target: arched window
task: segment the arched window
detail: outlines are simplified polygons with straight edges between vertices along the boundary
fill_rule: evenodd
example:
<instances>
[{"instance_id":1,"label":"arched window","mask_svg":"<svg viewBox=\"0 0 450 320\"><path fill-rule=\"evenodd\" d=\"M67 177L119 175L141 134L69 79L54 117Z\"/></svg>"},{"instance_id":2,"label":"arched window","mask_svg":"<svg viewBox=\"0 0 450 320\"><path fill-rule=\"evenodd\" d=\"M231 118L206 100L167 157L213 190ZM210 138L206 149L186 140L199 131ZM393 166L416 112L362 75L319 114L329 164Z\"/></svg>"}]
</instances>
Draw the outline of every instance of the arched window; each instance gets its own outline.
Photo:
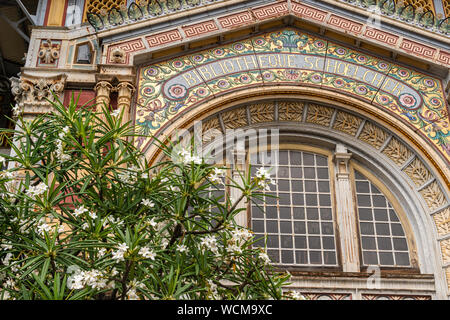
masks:
<instances>
[{"instance_id":1,"label":"arched window","mask_svg":"<svg viewBox=\"0 0 450 320\"><path fill-rule=\"evenodd\" d=\"M355 212L354 216L356 227L353 235L344 234L348 229L339 229L336 211L340 201L346 201L336 195L337 190L334 183L335 170L331 151L317 149L313 151L292 147L276 150L278 156L272 157L271 152L258 153L254 152L249 154L252 175L255 175L259 168L272 166L271 176L275 182L269 189L264 191L265 201L258 200L249 207L249 226L259 240L254 246L266 247L269 256L275 265L282 267L321 267L338 269L342 267L340 260L346 260L341 256L348 253L344 250L338 250L343 237L360 239L358 244L361 269L373 266L392 268L411 268L409 243L398 215L387 196L368 178L352 166L350 175L352 194L355 198ZM277 158L275 166L267 160Z\"/></svg>"},{"instance_id":2,"label":"arched window","mask_svg":"<svg viewBox=\"0 0 450 320\"><path fill-rule=\"evenodd\" d=\"M309 102L280 100L236 105L206 116L202 123L202 140L205 154L212 154L229 168L226 175L236 181L249 164L252 177L261 168L269 169L275 184L263 192L265 200L247 204L243 201L239 205L242 210L235 218L237 224L249 227L259 240L253 245L265 248L274 265L279 269L287 270L294 276L292 286L311 298L319 297L366 299L385 297L392 299L412 297L427 299L434 295L436 281L430 256L432 248L424 241L421 226L427 217L420 196L434 183L429 174L418 182L410 169L416 162L423 163L419 155L402 140L400 136L367 117L336 107ZM218 195L228 191L233 199L238 199L240 195L227 188L210 193ZM267 141L263 147L259 141ZM270 143L276 139L275 147Z\"/></svg>"}]
</instances>

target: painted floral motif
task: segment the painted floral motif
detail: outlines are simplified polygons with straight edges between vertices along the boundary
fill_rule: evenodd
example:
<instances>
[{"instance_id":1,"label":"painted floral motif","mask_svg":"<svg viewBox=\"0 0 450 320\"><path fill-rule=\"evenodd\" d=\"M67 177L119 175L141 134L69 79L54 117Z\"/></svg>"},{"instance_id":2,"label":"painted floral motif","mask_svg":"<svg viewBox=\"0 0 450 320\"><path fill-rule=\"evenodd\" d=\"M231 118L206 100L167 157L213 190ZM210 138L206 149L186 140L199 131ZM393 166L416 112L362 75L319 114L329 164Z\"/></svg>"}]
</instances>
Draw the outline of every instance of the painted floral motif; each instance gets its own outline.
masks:
<instances>
[{"instance_id":1,"label":"painted floral motif","mask_svg":"<svg viewBox=\"0 0 450 320\"><path fill-rule=\"evenodd\" d=\"M239 80L243 83L250 83L252 79L251 78L248 74L244 74L240 76Z\"/></svg>"},{"instance_id":2,"label":"painted floral motif","mask_svg":"<svg viewBox=\"0 0 450 320\"><path fill-rule=\"evenodd\" d=\"M237 51L241 51L245 49L243 48L245 48L243 44L239 43L237 43L233 45L233 49Z\"/></svg>"},{"instance_id":3,"label":"painted floral motif","mask_svg":"<svg viewBox=\"0 0 450 320\"><path fill-rule=\"evenodd\" d=\"M300 77L300 72L296 70L292 69L288 69L286 70L284 75L286 79L291 81L296 80L298 80Z\"/></svg>"},{"instance_id":4,"label":"painted floral motif","mask_svg":"<svg viewBox=\"0 0 450 320\"><path fill-rule=\"evenodd\" d=\"M368 91L367 87L363 85L360 85L355 88L355 92L361 95L365 95L369 92Z\"/></svg>"},{"instance_id":5,"label":"painted floral motif","mask_svg":"<svg viewBox=\"0 0 450 320\"><path fill-rule=\"evenodd\" d=\"M169 96L171 98L174 100L181 100L185 98L188 92L185 86L184 86L180 84L175 84L171 86L170 86L168 90Z\"/></svg>"},{"instance_id":6,"label":"painted floral motif","mask_svg":"<svg viewBox=\"0 0 450 320\"><path fill-rule=\"evenodd\" d=\"M321 74L316 73L312 75L310 79L312 80L310 81L316 84L321 82L322 81L322 77Z\"/></svg>"},{"instance_id":7,"label":"painted floral motif","mask_svg":"<svg viewBox=\"0 0 450 320\"><path fill-rule=\"evenodd\" d=\"M410 94L406 93L399 96L399 102L401 105L402 106L408 109L412 109L413 108L417 105L417 101L415 97Z\"/></svg>"}]
</instances>

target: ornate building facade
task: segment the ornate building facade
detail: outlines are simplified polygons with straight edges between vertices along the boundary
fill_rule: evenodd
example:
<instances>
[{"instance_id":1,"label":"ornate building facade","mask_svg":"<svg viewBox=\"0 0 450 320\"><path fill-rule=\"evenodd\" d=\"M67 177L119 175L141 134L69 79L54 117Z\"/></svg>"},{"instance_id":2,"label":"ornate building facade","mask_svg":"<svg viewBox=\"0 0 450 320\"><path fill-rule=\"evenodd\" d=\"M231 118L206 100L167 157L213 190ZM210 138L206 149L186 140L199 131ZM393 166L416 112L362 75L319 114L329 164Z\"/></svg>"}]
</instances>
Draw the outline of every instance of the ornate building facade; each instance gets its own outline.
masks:
<instances>
[{"instance_id":1,"label":"ornate building facade","mask_svg":"<svg viewBox=\"0 0 450 320\"><path fill-rule=\"evenodd\" d=\"M135 142L153 162L162 157L152 143L154 138L165 139L181 128L189 132L201 120L204 146L227 140L230 129L249 137L253 131L276 130L278 143L277 170L272 174L277 183L268 193L275 196L260 208L249 205L238 223L251 228L256 235L267 236L267 250L274 264L294 275L291 285L312 299L448 299L450 292L450 137L449 128L450 2L446 0L345 0L135 0L45 0L39 2L25 64L19 76L10 79L17 110L29 118L49 111L53 91L67 103L73 94L80 94L79 106L89 101L103 102L124 112L144 136ZM248 142L241 147L222 151L256 168L266 164L260 150L253 150ZM267 155L275 150L263 150Z\"/></svg>"}]
</instances>

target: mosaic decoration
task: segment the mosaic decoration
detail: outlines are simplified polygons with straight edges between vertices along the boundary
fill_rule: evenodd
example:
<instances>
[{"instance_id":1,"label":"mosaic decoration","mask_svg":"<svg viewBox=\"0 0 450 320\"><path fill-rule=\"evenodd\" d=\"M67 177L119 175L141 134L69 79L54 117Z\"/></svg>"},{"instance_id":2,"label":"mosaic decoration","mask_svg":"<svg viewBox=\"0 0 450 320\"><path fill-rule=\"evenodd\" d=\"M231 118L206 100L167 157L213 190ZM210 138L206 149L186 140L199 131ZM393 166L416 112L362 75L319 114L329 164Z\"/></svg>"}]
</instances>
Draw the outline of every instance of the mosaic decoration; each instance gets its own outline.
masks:
<instances>
[{"instance_id":1,"label":"mosaic decoration","mask_svg":"<svg viewBox=\"0 0 450 320\"><path fill-rule=\"evenodd\" d=\"M151 135L157 135L170 122L180 115L213 98L243 88L279 85L295 85L321 88L342 93L374 105L404 122L425 137L445 158L450 159L448 108L444 98L444 91L440 80L357 51L301 32L294 29L284 29L212 49L202 51L141 68L139 72L139 87L136 112L136 123L140 128L140 132L149 137L138 139L138 146L145 148L151 140Z\"/></svg>"}]
</instances>

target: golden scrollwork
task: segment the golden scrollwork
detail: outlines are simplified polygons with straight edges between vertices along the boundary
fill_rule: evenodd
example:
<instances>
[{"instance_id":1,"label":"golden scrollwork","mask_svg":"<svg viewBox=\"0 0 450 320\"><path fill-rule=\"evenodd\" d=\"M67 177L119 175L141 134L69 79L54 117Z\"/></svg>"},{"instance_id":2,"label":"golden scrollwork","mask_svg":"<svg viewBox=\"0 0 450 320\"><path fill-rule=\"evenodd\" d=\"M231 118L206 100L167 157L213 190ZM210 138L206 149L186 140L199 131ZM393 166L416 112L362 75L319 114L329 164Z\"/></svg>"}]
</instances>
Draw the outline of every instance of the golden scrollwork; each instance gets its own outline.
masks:
<instances>
[{"instance_id":1,"label":"golden scrollwork","mask_svg":"<svg viewBox=\"0 0 450 320\"><path fill-rule=\"evenodd\" d=\"M420 186L431 179L432 177L431 173L426 168L422 161L421 161L417 158L415 158L403 171L408 175L415 184L416 186Z\"/></svg>"},{"instance_id":2,"label":"golden scrollwork","mask_svg":"<svg viewBox=\"0 0 450 320\"><path fill-rule=\"evenodd\" d=\"M406 3L407 2L412 5L415 9L416 11L419 10L423 10L420 12L433 11L431 12L435 13L433 2L433 0L409 0L409 1L405 1L405 5Z\"/></svg>"},{"instance_id":3,"label":"golden scrollwork","mask_svg":"<svg viewBox=\"0 0 450 320\"><path fill-rule=\"evenodd\" d=\"M336 116L335 123L334 121L333 128L335 129L344 132L353 136L356 135L360 125L363 120L362 119L351 114L345 112L339 111Z\"/></svg>"},{"instance_id":4,"label":"golden scrollwork","mask_svg":"<svg viewBox=\"0 0 450 320\"><path fill-rule=\"evenodd\" d=\"M103 8L103 11L108 11L114 8L118 9L122 6L126 6L127 2L126 0L87 0L85 4L85 12L95 13L100 15ZM83 20L86 21L86 13L85 16Z\"/></svg>"},{"instance_id":5,"label":"golden scrollwork","mask_svg":"<svg viewBox=\"0 0 450 320\"><path fill-rule=\"evenodd\" d=\"M246 110L245 106L240 108L227 111L221 114L224 125L226 129L231 129L248 125L247 120Z\"/></svg>"},{"instance_id":6,"label":"golden scrollwork","mask_svg":"<svg viewBox=\"0 0 450 320\"><path fill-rule=\"evenodd\" d=\"M334 109L329 107L324 106L315 104L310 104L308 107L308 113L306 118L306 122L311 123L312 123L324 126L329 126L330 124Z\"/></svg>"},{"instance_id":7,"label":"golden scrollwork","mask_svg":"<svg viewBox=\"0 0 450 320\"><path fill-rule=\"evenodd\" d=\"M261 104L255 104L250 106L251 121L252 123L269 122L274 121L274 104L272 103L263 103Z\"/></svg>"},{"instance_id":8,"label":"golden scrollwork","mask_svg":"<svg viewBox=\"0 0 450 320\"><path fill-rule=\"evenodd\" d=\"M388 134L383 130L379 127L369 122L366 122L361 133L358 138L363 141L371 145L377 149L379 149L383 144L387 138Z\"/></svg>"},{"instance_id":9,"label":"golden scrollwork","mask_svg":"<svg viewBox=\"0 0 450 320\"><path fill-rule=\"evenodd\" d=\"M435 222L438 235L442 236L450 233L450 207L447 208L439 212L434 215L433 216Z\"/></svg>"},{"instance_id":10,"label":"golden scrollwork","mask_svg":"<svg viewBox=\"0 0 450 320\"><path fill-rule=\"evenodd\" d=\"M302 121L303 110L304 108L304 103L302 102L279 102L278 107L278 115L279 121Z\"/></svg>"}]
</instances>

